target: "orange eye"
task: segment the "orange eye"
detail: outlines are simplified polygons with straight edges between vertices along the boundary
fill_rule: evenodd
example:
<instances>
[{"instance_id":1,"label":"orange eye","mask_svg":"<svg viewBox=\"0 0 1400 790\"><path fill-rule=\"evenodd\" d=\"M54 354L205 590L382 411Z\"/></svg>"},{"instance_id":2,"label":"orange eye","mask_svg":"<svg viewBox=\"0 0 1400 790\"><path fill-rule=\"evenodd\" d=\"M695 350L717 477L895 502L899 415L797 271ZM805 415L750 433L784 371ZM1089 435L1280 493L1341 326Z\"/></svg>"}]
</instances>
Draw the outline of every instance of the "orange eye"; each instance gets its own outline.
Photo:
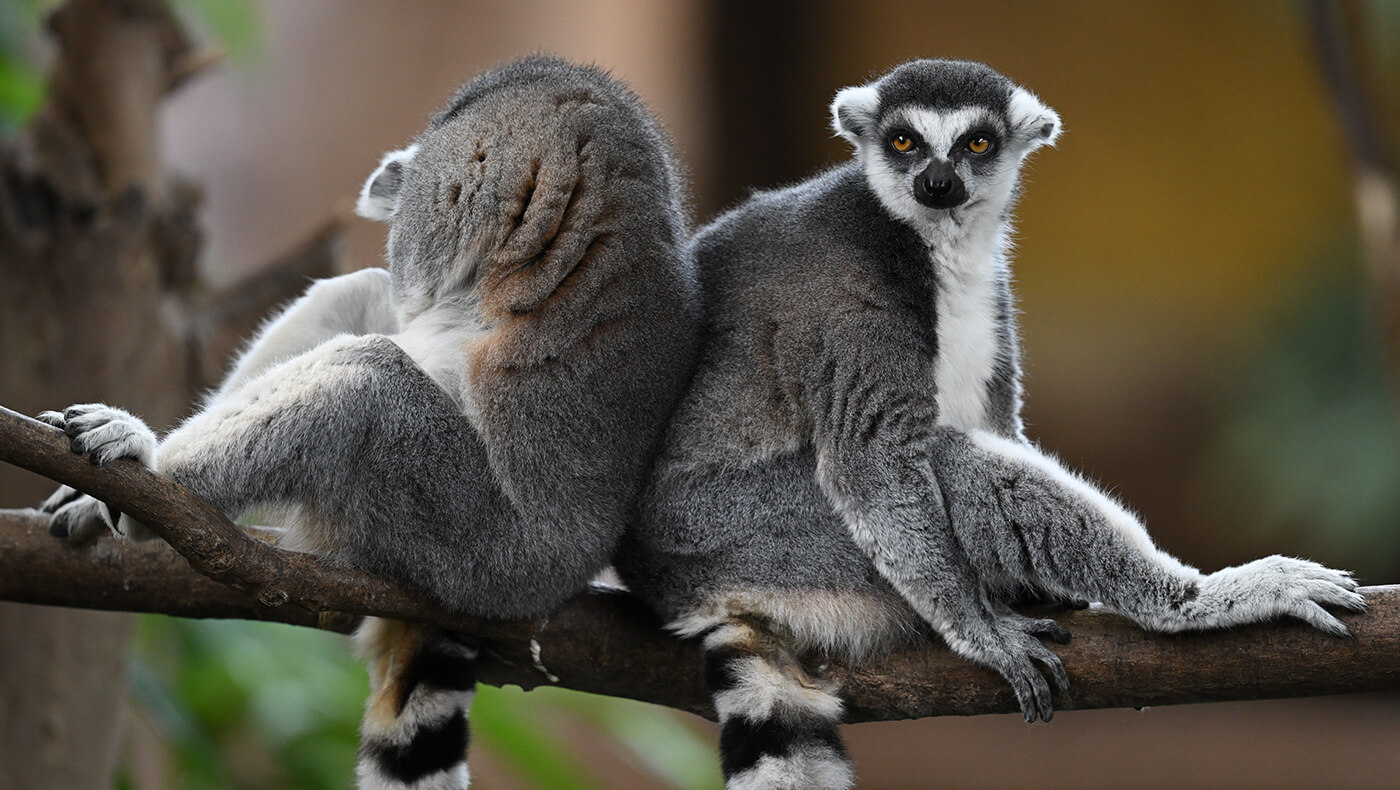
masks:
<instances>
[{"instance_id":1,"label":"orange eye","mask_svg":"<svg viewBox=\"0 0 1400 790\"><path fill-rule=\"evenodd\" d=\"M903 153L910 151L914 146L914 141L906 135L902 134L896 134L891 138L890 143L893 148L898 152Z\"/></svg>"},{"instance_id":2,"label":"orange eye","mask_svg":"<svg viewBox=\"0 0 1400 790\"><path fill-rule=\"evenodd\" d=\"M978 136L969 141L967 145L968 150L975 154L983 154L990 150L991 146L991 142L987 137Z\"/></svg>"}]
</instances>

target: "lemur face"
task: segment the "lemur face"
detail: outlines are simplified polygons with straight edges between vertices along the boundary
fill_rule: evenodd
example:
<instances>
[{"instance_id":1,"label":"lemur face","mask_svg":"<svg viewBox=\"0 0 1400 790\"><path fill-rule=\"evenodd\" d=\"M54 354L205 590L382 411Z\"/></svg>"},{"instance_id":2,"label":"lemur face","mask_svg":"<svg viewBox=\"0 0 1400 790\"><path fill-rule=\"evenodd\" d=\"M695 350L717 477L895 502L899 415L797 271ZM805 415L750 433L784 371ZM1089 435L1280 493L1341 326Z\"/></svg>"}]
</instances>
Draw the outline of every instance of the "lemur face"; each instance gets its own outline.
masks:
<instances>
[{"instance_id":1,"label":"lemur face","mask_svg":"<svg viewBox=\"0 0 1400 790\"><path fill-rule=\"evenodd\" d=\"M950 219L959 225L976 216L1001 217L1013 197L1021 163L1029 152L1056 139L1060 128L1059 117L1032 94L986 66L970 62L921 60L904 64L872 84L840 91L832 105L834 129L856 146L872 188L890 213L920 227Z\"/></svg>"}]
</instances>

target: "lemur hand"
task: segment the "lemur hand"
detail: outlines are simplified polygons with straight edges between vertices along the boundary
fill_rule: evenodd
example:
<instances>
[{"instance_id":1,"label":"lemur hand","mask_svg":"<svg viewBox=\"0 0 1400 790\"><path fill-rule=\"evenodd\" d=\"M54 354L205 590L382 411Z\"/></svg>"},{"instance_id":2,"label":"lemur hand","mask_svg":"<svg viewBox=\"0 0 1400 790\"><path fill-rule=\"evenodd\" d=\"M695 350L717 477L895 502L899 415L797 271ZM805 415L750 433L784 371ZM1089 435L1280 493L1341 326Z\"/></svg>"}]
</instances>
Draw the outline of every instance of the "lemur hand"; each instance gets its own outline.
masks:
<instances>
[{"instance_id":1,"label":"lemur hand","mask_svg":"<svg viewBox=\"0 0 1400 790\"><path fill-rule=\"evenodd\" d=\"M103 404L79 404L60 411L46 411L39 414L37 419L64 430L70 439L72 451L87 454L94 465L104 465L119 458L132 458L148 467L153 465L157 441L155 434L143 421L126 411ZM39 510L51 515L50 535L78 542L89 540L99 534L104 527L123 539L143 540L154 536L147 528L100 501L65 484L44 501Z\"/></svg>"}]
</instances>

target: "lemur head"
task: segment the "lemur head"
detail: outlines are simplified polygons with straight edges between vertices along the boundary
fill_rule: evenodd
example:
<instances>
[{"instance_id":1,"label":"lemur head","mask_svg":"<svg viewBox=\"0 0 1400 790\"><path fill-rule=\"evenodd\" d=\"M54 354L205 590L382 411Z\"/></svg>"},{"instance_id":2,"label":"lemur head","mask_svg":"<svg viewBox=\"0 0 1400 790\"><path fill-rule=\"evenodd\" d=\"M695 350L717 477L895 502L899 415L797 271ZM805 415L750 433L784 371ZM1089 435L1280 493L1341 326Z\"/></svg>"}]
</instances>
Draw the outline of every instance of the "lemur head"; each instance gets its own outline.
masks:
<instances>
[{"instance_id":1,"label":"lemur head","mask_svg":"<svg viewBox=\"0 0 1400 790\"><path fill-rule=\"evenodd\" d=\"M842 89L831 104L834 130L855 145L871 187L884 206L895 216L920 227L951 220L962 226L968 217L1002 218L1014 197L1021 164L1030 152L1057 139L1061 128L1059 116L1031 93L987 66L971 62L947 60L915 60L899 66L872 84Z\"/></svg>"},{"instance_id":2,"label":"lemur head","mask_svg":"<svg viewBox=\"0 0 1400 790\"><path fill-rule=\"evenodd\" d=\"M669 213L678 214L671 161L658 128L637 98L601 70L545 56L532 56L491 69L465 83L410 146L386 154L361 191L356 212L389 223L388 256L395 302L404 316L457 295L516 312L531 309L536 291L550 293L580 258L608 245L594 242L610 227L615 234L638 227L679 225ZM629 191L608 188L617 173L634 185ZM493 303L486 290L500 298Z\"/></svg>"}]
</instances>

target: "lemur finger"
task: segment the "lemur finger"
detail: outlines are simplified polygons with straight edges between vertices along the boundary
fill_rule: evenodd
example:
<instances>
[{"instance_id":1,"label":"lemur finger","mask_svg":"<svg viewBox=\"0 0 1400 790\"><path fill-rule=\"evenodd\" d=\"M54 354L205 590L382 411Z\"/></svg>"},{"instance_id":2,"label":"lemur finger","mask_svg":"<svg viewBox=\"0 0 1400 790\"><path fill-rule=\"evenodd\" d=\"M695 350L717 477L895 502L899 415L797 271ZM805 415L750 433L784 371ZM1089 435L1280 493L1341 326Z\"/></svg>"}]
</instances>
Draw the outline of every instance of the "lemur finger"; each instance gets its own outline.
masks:
<instances>
[{"instance_id":1,"label":"lemur finger","mask_svg":"<svg viewBox=\"0 0 1400 790\"><path fill-rule=\"evenodd\" d=\"M90 459L94 465L101 466L119 458L128 457L140 459L146 449L144 437L132 431L129 425L117 422L112 422L85 432L72 440L72 447L76 452L90 453Z\"/></svg>"},{"instance_id":2,"label":"lemur finger","mask_svg":"<svg viewBox=\"0 0 1400 790\"><path fill-rule=\"evenodd\" d=\"M70 420L99 410L111 408L103 403L87 403L85 404L73 404L63 410L62 413L66 420Z\"/></svg>"},{"instance_id":3,"label":"lemur finger","mask_svg":"<svg viewBox=\"0 0 1400 790\"><path fill-rule=\"evenodd\" d=\"M1047 648L1032 654L1032 658L1043 665L1049 671L1056 691L1062 694L1068 693L1071 687L1071 682L1060 657Z\"/></svg>"},{"instance_id":4,"label":"lemur finger","mask_svg":"<svg viewBox=\"0 0 1400 790\"><path fill-rule=\"evenodd\" d=\"M41 503L39 510L45 513L52 514L62 507L85 495L81 492L67 485L63 485Z\"/></svg>"},{"instance_id":5,"label":"lemur finger","mask_svg":"<svg viewBox=\"0 0 1400 790\"><path fill-rule=\"evenodd\" d=\"M1350 633L1346 625L1329 613L1319 604L1313 601L1304 601L1290 613L1307 622L1319 630L1338 637L1348 637Z\"/></svg>"},{"instance_id":6,"label":"lemur finger","mask_svg":"<svg viewBox=\"0 0 1400 790\"><path fill-rule=\"evenodd\" d=\"M62 413L57 411L47 410L36 415L36 419L40 421L59 428L63 428L65 424L65 419Z\"/></svg>"},{"instance_id":7,"label":"lemur finger","mask_svg":"<svg viewBox=\"0 0 1400 790\"><path fill-rule=\"evenodd\" d=\"M1329 581L1313 581L1306 584L1305 589L1310 599L1316 603L1344 608L1350 611L1360 612L1366 610L1366 604L1364 599L1360 594Z\"/></svg>"},{"instance_id":8,"label":"lemur finger","mask_svg":"<svg viewBox=\"0 0 1400 790\"><path fill-rule=\"evenodd\" d=\"M1050 685L1042 673L1029 660L1021 659L1002 673L1011 686L1022 711L1024 719L1030 724L1038 720L1050 721L1053 716Z\"/></svg>"}]
</instances>

